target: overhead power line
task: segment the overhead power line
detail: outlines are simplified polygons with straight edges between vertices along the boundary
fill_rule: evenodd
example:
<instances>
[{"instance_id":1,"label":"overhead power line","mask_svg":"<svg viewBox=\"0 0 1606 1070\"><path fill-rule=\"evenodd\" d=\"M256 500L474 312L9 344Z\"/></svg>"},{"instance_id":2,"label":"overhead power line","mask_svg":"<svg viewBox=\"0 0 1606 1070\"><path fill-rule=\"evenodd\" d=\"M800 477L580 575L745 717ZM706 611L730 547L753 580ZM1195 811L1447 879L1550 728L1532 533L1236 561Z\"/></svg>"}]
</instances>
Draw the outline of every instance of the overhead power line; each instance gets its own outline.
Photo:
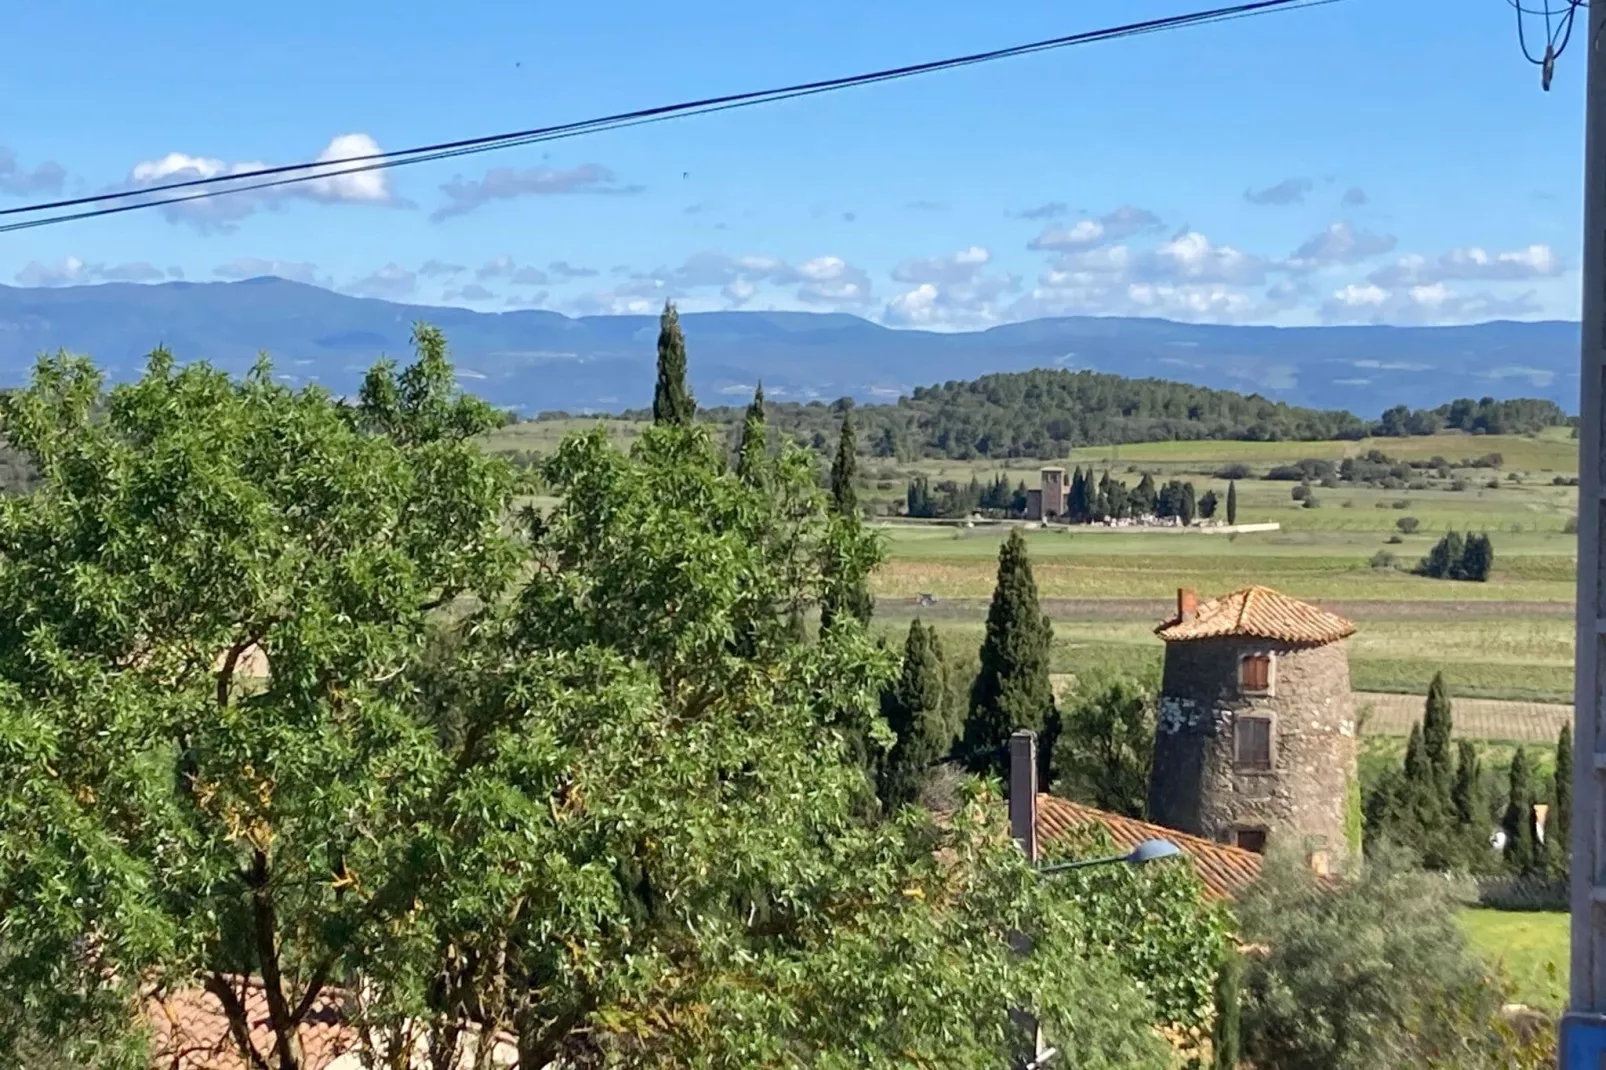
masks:
<instances>
[{"instance_id":1,"label":"overhead power line","mask_svg":"<svg viewBox=\"0 0 1606 1070\"><path fill-rule=\"evenodd\" d=\"M1073 46L1296 9L1325 6L1339 0L1256 0L1246 3L1078 33L980 53L825 80L645 108L582 121L328 161L315 161L199 178L0 210L1 217L94 205L103 207L0 225L0 233L314 181L580 136L587 134L826 93ZM169 198L155 195L182 190L193 191Z\"/></svg>"}]
</instances>

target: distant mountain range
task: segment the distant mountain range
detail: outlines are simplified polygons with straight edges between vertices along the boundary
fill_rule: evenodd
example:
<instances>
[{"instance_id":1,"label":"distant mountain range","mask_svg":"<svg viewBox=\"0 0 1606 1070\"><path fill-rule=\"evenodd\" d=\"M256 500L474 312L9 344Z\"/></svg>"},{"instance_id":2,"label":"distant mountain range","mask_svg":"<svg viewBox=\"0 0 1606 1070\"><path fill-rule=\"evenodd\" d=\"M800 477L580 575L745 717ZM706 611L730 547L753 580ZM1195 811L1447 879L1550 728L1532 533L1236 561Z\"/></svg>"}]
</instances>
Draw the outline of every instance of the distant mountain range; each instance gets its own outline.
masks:
<instances>
[{"instance_id":1,"label":"distant mountain range","mask_svg":"<svg viewBox=\"0 0 1606 1070\"><path fill-rule=\"evenodd\" d=\"M778 401L851 396L862 402L890 401L918 386L1038 367L1061 367L1176 380L1373 417L1395 403L1427 408L1457 397L1542 397L1577 412L1580 326L1573 322L1495 322L1459 327L1278 327L1196 325L1153 319L1082 317L1042 319L958 334L890 329L848 314L735 311L684 315L693 388L701 405L741 404L759 379ZM149 350L163 343L182 361L199 359L241 373L265 350L290 382L318 381L337 393L353 392L374 358L408 356L410 325L421 318L445 330L465 387L495 403L529 414L544 410L615 411L649 404L654 378L657 316L572 317L538 309L491 313L352 297L301 283L269 277L226 283L105 284L56 288L0 288L0 385L20 384L39 354L62 348L92 356L115 380L136 377Z\"/></svg>"}]
</instances>

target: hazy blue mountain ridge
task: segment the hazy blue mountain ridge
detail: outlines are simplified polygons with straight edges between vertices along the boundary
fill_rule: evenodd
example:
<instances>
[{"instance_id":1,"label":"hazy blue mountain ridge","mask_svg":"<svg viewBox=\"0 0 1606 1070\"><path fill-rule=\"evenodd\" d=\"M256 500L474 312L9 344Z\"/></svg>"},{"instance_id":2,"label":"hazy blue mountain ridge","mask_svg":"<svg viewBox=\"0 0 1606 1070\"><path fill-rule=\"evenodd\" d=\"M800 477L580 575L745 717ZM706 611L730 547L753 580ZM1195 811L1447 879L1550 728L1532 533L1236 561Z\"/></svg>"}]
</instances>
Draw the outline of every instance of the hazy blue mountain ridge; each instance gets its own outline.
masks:
<instances>
[{"instance_id":1,"label":"hazy blue mountain ridge","mask_svg":"<svg viewBox=\"0 0 1606 1070\"><path fill-rule=\"evenodd\" d=\"M1396 403L1429 408L1455 397L1543 397L1577 412L1579 325L1573 321L1497 322L1455 327L1276 327L1200 325L1153 319L1078 317L1043 319L960 333L895 330L844 313L736 312L684 314L693 390L703 405L744 401L760 377L772 398L794 400L850 395L863 402L889 401L919 385L1039 367L1086 368L1136 377L1155 377L1262 395L1296 405L1346 409L1370 418ZM62 348L91 356L117 380L137 375L149 350L163 343L182 361L201 359L242 372L265 350L289 382L318 381L337 393L353 392L373 359L408 356L411 324L424 319L444 329L465 385L495 403L530 413L551 409L611 411L643 406L651 400L657 316L570 317L541 309L488 313L354 297L276 277L228 283L101 284L71 288L0 288L0 386L22 383L39 354Z\"/></svg>"}]
</instances>

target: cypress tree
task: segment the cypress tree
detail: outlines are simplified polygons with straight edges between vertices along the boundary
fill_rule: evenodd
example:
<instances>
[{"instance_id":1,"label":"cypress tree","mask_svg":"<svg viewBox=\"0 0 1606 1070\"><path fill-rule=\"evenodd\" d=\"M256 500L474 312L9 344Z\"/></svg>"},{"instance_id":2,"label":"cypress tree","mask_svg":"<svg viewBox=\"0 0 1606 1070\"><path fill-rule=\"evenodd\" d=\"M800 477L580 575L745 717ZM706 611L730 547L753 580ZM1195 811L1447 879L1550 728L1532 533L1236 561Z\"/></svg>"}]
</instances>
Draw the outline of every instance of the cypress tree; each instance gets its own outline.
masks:
<instances>
[{"instance_id":1,"label":"cypress tree","mask_svg":"<svg viewBox=\"0 0 1606 1070\"><path fill-rule=\"evenodd\" d=\"M1492 543L1487 535L1479 533L1467 536L1461 557L1459 578L1471 581L1486 581L1492 569L1493 559Z\"/></svg>"},{"instance_id":2,"label":"cypress tree","mask_svg":"<svg viewBox=\"0 0 1606 1070\"><path fill-rule=\"evenodd\" d=\"M667 300L660 321L660 332L658 342L658 376L653 405L653 423L681 426L688 426L693 422L696 406L686 381L687 372L685 342L676 308Z\"/></svg>"},{"instance_id":3,"label":"cypress tree","mask_svg":"<svg viewBox=\"0 0 1606 1070\"><path fill-rule=\"evenodd\" d=\"M1178 515L1184 526L1192 526L1197 512L1196 494L1194 486L1190 481L1182 485L1178 510Z\"/></svg>"},{"instance_id":4,"label":"cypress tree","mask_svg":"<svg viewBox=\"0 0 1606 1070\"><path fill-rule=\"evenodd\" d=\"M1228 525L1235 525L1238 521L1236 482L1230 480L1226 500L1226 515Z\"/></svg>"},{"instance_id":5,"label":"cypress tree","mask_svg":"<svg viewBox=\"0 0 1606 1070\"><path fill-rule=\"evenodd\" d=\"M1422 726L1420 722L1413 724L1409 737L1404 759L1403 770L1406 784L1411 791L1414 798L1431 797L1434 774L1432 765L1426 753Z\"/></svg>"},{"instance_id":6,"label":"cypress tree","mask_svg":"<svg viewBox=\"0 0 1606 1070\"><path fill-rule=\"evenodd\" d=\"M1437 789L1442 795L1448 810L1453 771L1451 750L1452 720L1451 704L1441 672L1436 672L1427 693L1423 722L1423 744L1427 760L1431 766Z\"/></svg>"},{"instance_id":7,"label":"cypress tree","mask_svg":"<svg viewBox=\"0 0 1606 1070\"><path fill-rule=\"evenodd\" d=\"M1483 798L1481 774L1481 761L1475 744L1469 740L1459 740L1455 777L1451 795L1457 824L1470 835L1475 837L1475 842L1486 846L1488 812Z\"/></svg>"},{"instance_id":8,"label":"cypress tree","mask_svg":"<svg viewBox=\"0 0 1606 1070\"><path fill-rule=\"evenodd\" d=\"M916 618L911 624L905 645L900 676L883 696L883 714L896 739L889 753L881 785L881 799L889 810L916 801L926 772L946 755L953 745L957 730L948 714L945 666L938 633Z\"/></svg>"},{"instance_id":9,"label":"cypress tree","mask_svg":"<svg viewBox=\"0 0 1606 1070\"><path fill-rule=\"evenodd\" d=\"M1506 839L1504 854L1508 867L1519 874L1528 874L1534 870L1537 860L1533 813L1534 797L1531 781L1531 770L1526 749L1519 746L1514 756L1509 770L1508 801L1503 823Z\"/></svg>"},{"instance_id":10,"label":"cypress tree","mask_svg":"<svg viewBox=\"0 0 1606 1070\"><path fill-rule=\"evenodd\" d=\"M1130 497L1131 504L1133 513L1139 516L1151 515L1155 512L1156 504L1156 489L1151 475L1145 472Z\"/></svg>"},{"instance_id":11,"label":"cypress tree","mask_svg":"<svg viewBox=\"0 0 1606 1070\"><path fill-rule=\"evenodd\" d=\"M746 411L737 450L736 471L739 478L750 485L758 486L764 482L765 470L768 454L768 438L762 384L758 383L754 396Z\"/></svg>"},{"instance_id":12,"label":"cypress tree","mask_svg":"<svg viewBox=\"0 0 1606 1070\"><path fill-rule=\"evenodd\" d=\"M1087 519L1087 493L1086 476L1079 465L1074 470L1071 482L1067 510L1073 523L1085 523Z\"/></svg>"},{"instance_id":13,"label":"cypress tree","mask_svg":"<svg viewBox=\"0 0 1606 1070\"><path fill-rule=\"evenodd\" d=\"M997 578L980 653L980 670L972 686L960 753L973 771L1003 774L1007 765L1008 738L1016 729L1027 728L1042 733L1055 709L1049 678L1049 658L1052 639L1052 625L1041 609L1026 542L1018 528L1014 530L1000 549ZM1040 737L1039 760L1044 769L1051 766L1051 747Z\"/></svg>"},{"instance_id":14,"label":"cypress tree","mask_svg":"<svg viewBox=\"0 0 1606 1070\"><path fill-rule=\"evenodd\" d=\"M1553 783L1553 805L1549 815L1546 843L1557 874L1564 879L1568 876L1570 852L1570 825L1573 766L1572 726L1564 724L1560 732L1556 749L1556 765Z\"/></svg>"},{"instance_id":15,"label":"cypress tree","mask_svg":"<svg viewBox=\"0 0 1606 1070\"><path fill-rule=\"evenodd\" d=\"M830 472L830 489L835 512L846 521L856 525L862 522L856 495L856 438L853 426L851 408L845 408L843 414L837 451ZM868 576L862 576L851 586L833 581L835 566L825 569L828 586L821 603L821 629L827 628L839 613L847 613L862 622L868 622L873 612L873 598L868 587Z\"/></svg>"},{"instance_id":16,"label":"cypress tree","mask_svg":"<svg viewBox=\"0 0 1606 1070\"><path fill-rule=\"evenodd\" d=\"M1215 1070L1237 1070L1242 1057L1241 1042L1241 986L1244 969L1243 957L1235 950L1229 950L1217 973L1214 994L1215 1018L1212 1031L1212 1065Z\"/></svg>"}]
</instances>

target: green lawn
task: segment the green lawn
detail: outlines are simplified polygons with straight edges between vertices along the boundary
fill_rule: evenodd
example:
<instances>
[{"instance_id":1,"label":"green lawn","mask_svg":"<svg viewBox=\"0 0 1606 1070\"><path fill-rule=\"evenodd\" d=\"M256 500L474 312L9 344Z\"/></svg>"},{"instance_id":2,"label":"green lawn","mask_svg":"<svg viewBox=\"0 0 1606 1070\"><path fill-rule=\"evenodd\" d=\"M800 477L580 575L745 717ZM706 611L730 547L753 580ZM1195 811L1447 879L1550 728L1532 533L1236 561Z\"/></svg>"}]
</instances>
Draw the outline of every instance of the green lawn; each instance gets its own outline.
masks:
<instances>
[{"instance_id":1,"label":"green lawn","mask_svg":"<svg viewBox=\"0 0 1606 1070\"><path fill-rule=\"evenodd\" d=\"M1559 1010L1565 1005L1569 970L1569 915L1561 912L1504 911L1478 908L1461 911L1460 919L1472 945L1491 965L1500 964L1516 986L1514 997L1518 1002L1551 1010Z\"/></svg>"}]
</instances>

